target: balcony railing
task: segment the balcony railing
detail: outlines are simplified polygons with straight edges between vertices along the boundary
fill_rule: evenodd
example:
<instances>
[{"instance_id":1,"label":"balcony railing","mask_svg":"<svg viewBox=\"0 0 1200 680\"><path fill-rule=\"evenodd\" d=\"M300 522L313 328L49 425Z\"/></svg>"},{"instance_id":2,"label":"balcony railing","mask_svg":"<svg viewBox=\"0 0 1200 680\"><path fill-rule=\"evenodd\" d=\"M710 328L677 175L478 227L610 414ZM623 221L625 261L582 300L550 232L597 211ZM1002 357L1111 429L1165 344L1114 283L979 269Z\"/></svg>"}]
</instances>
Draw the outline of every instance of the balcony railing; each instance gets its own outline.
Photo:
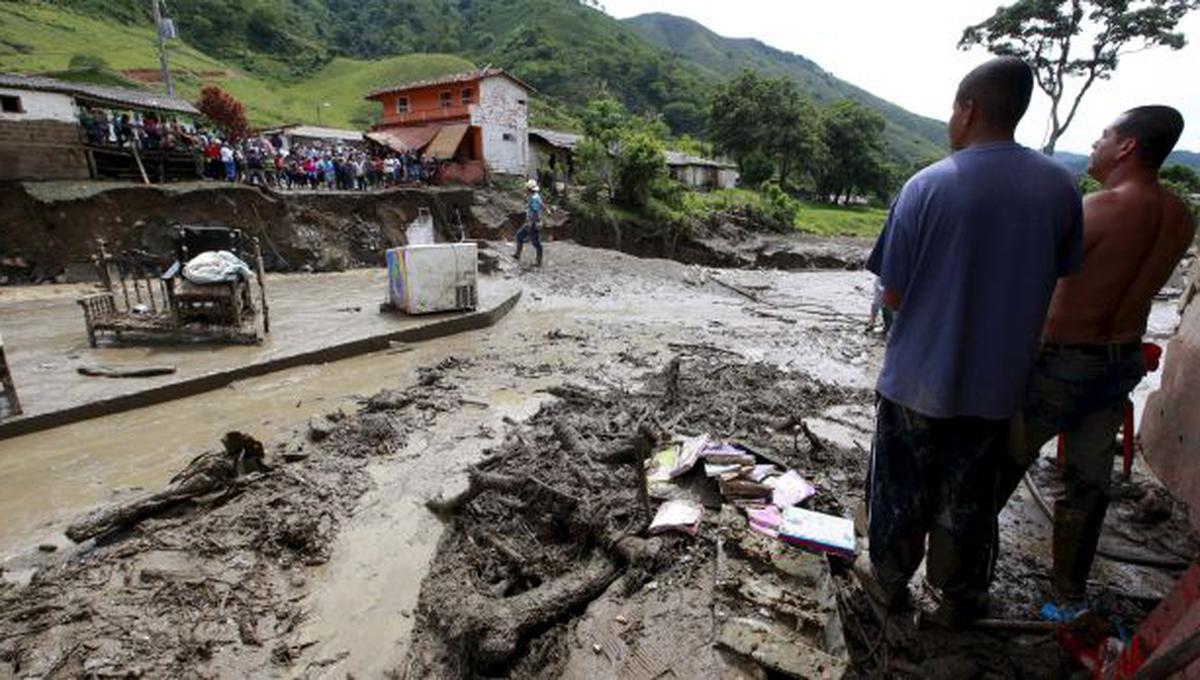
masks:
<instances>
[{"instance_id":1,"label":"balcony railing","mask_svg":"<svg viewBox=\"0 0 1200 680\"><path fill-rule=\"evenodd\" d=\"M392 123L423 123L451 119L470 118L472 105L453 105L444 107L440 106L413 110L398 114L394 109L387 112L383 118L383 122Z\"/></svg>"}]
</instances>

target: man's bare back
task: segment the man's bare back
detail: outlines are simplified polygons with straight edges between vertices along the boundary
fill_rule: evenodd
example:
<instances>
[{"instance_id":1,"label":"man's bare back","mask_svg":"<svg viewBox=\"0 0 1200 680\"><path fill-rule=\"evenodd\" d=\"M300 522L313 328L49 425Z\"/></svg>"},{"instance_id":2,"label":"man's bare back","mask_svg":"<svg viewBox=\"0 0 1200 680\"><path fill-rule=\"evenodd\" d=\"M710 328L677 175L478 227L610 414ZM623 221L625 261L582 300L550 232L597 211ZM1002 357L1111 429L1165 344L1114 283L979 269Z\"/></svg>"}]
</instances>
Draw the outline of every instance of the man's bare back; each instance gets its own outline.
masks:
<instances>
[{"instance_id":1,"label":"man's bare back","mask_svg":"<svg viewBox=\"0 0 1200 680\"><path fill-rule=\"evenodd\" d=\"M1195 222L1186 204L1177 196L1154 181L1131 180L1085 197L1084 203L1084 259L1080 271L1059 281L1049 311L1044 334L1045 341L1064 344L1101 344L1139 341L1143 335L1153 298L1166 282L1191 243L1195 233Z\"/></svg>"}]
</instances>

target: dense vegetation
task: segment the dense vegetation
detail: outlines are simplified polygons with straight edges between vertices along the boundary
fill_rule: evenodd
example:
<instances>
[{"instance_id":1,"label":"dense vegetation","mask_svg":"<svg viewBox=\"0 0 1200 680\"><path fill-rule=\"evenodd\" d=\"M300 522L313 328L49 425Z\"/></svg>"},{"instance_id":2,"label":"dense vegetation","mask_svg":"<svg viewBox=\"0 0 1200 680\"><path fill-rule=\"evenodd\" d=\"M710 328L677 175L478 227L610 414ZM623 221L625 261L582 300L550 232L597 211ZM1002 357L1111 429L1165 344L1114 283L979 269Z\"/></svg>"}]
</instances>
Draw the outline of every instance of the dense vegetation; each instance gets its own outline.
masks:
<instances>
[{"instance_id":1,"label":"dense vegetation","mask_svg":"<svg viewBox=\"0 0 1200 680\"><path fill-rule=\"evenodd\" d=\"M604 95L613 97L634 112L658 115L675 134L702 134L709 96L715 86L747 67L793 79L807 96L822 104L849 98L874 108L885 117L887 150L892 160L907 163L942 153L943 126L938 122L916 116L829 76L808 60L749 41L728 41L687 20L657 15L658 34L647 31L644 17L621 22L580 0L170 0L167 5L184 41L205 54L247 70L253 76L289 84L318 75L336 58L377 59L415 52L455 54L479 65L491 64L509 69L535 86L544 99L560 103L543 111L552 122L569 125L590 99ZM94 17L140 25L150 22L145 0L59 0L52 5L70 8ZM679 39L666 45L658 36L666 30L701 35L718 51L732 55L724 62L715 61L703 52L678 50Z\"/></svg>"}]
</instances>

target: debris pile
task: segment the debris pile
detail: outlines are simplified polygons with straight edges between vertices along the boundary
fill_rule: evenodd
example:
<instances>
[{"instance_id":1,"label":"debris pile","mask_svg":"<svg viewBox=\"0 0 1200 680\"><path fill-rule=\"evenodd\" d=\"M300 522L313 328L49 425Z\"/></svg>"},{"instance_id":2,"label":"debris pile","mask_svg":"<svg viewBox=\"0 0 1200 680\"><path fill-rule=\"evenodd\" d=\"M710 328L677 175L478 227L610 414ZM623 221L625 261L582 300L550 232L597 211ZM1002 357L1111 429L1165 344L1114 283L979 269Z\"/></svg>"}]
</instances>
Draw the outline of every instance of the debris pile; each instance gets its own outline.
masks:
<instances>
[{"instance_id":1,"label":"debris pile","mask_svg":"<svg viewBox=\"0 0 1200 680\"><path fill-rule=\"evenodd\" d=\"M60 552L61 562L38 570L27 585L0 584L0 675L19 677L222 677L306 674L336 661L315 659L302 668L295 661L318 640L302 637L309 567L327 563L338 531L370 483L365 467L374 458L401 448L409 434L459 406L458 389L447 377L467 364L452 360L420 371L420 383L406 391L385 391L363 400L356 414L335 413L312 422L306 433L270 449L241 432L225 435L223 449L198 456L162 491L100 509L72 524L67 533L81 545L76 550Z\"/></svg>"},{"instance_id":2,"label":"debris pile","mask_svg":"<svg viewBox=\"0 0 1200 680\"><path fill-rule=\"evenodd\" d=\"M820 440L803 422L835 405L870 403L870 392L832 387L770 365L677 358L636 391L597 391L573 385L549 390L556 397L469 471L466 490L428 503L451 523L421 591L406 677L470 677L475 675L655 677L652 671L702 675L725 669L749 669L761 678L761 666L808 677L836 677L847 665L828 554L844 554L843 537L812 523L813 517L836 522L837 532L845 529L851 503L860 497L866 456ZM594 610L620 609L611 620L599 620ZM812 551L785 544L789 536ZM667 616L662 603L678 600ZM774 510L780 521L762 520Z\"/></svg>"}]
</instances>

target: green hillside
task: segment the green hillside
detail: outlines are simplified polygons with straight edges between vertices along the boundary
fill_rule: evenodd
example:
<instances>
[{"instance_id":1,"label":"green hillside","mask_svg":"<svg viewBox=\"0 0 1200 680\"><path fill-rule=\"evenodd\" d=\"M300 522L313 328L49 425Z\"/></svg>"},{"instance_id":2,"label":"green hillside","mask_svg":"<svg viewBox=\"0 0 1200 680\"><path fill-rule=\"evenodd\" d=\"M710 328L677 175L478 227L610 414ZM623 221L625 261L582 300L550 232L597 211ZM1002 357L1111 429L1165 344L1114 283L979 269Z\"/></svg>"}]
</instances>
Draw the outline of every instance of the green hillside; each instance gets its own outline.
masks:
<instances>
[{"instance_id":1,"label":"green hillside","mask_svg":"<svg viewBox=\"0 0 1200 680\"><path fill-rule=\"evenodd\" d=\"M809 59L770 47L757 40L725 38L690 19L667 14L651 13L627 19L626 23L645 39L700 67L713 77L724 79L734 77L747 68L770 77L786 76L795 80L803 91L822 103L849 98L875 109L888 121L887 140L893 155L898 159L939 157L946 152L946 130L943 122L916 115L831 75Z\"/></svg>"},{"instance_id":2,"label":"green hillside","mask_svg":"<svg viewBox=\"0 0 1200 680\"><path fill-rule=\"evenodd\" d=\"M320 121L325 125L358 128L369 126L378 105L361 99L368 90L388 84L471 69L474 64L458 56L434 54L413 54L370 61L336 57L303 78L281 79L256 74L207 55L181 41L171 41L170 60L179 95L193 100L203 85L212 83L226 89L245 103L252 124L263 125L300 121L316 123L320 106ZM153 30L148 23L116 23L39 4L0 1L0 70L20 72L57 73L69 68L77 54L98 57L107 63L109 71L119 73L131 69L157 69ZM101 80L111 76L101 73Z\"/></svg>"},{"instance_id":3,"label":"green hillside","mask_svg":"<svg viewBox=\"0 0 1200 680\"><path fill-rule=\"evenodd\" d=\"M171 0L167 4L182 38L171 42L171 61L182 95L192 97L205 82L221 85L246 102L253 124L301 120L336 125L363 127L373 118L372 108L360 95L380 85L491 64L508 69L538 88L532 111L535 125L573 128L574 116L589 100L604 93L615 97L635 112L657 114L677 133L702 134L708 95L716 84L750 66L767 75L790 75L819 102L851 96L880 111L888 119L888 142L892 157L904 164L941 154L942 124L914 115L830 76L811 62L752 41L727 40L693 22L664 15L649 15L624 23L579 0ZM145 0L0 0L0 69L24 72L61 72L78 55L93 55L106 61L110 72L82 71L71 77L111 79L130 69L156 69L149 9Z\"/></svg>"}]
</instances>

